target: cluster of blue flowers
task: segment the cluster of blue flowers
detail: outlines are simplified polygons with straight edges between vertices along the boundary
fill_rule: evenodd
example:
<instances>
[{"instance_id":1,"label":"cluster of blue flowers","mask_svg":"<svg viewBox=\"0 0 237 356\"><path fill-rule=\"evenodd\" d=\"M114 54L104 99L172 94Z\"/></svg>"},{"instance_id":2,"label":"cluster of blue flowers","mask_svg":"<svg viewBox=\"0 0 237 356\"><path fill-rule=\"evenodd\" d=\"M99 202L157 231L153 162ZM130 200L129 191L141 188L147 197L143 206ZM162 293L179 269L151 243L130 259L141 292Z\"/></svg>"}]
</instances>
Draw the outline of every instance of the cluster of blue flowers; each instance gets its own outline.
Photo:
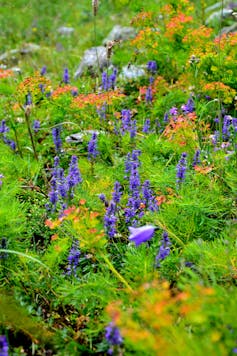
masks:
<instances>
[{"instance_id":1,"label":"cluster of blue flowers","mask_svg":"<svg viewBox=\"0 0 237 356\"><path fill-rule=\"evenodd\" d=\"M112 196L112 200L108 203L106 200L104 195L102 193L100 196L101 201L104 202L105 206L107 206L106 208L106 212L104 218L104 224L105 230L107 234L110 238L114 238L117 232L117 223L118 219L117 215L119 210L120 210L119 204L121 199L122 193L121 187L120 183L116 181L114 185L114 188Z\"/></svg>"},{"instance_id":2,"label":"cluster of blue flowers","mask_svg":"<svg viewBox=\"0 0 237 356\"><path fill-rule=\"evenodd\" d=\"M40 121L38 120L34 120L32 126L34 133L37 134L39 132L40 128Z\"/></svg>"},{"instance_id":3,"label":"cluster of blue flowers","mask_svg":"<svg viewBox=\"0 0 237 356\"><path fill-rule=\"evenodd\" d=\"M7 137L7 133L8 133L10 129L9 128L6 124L6 120L2 120L0 123L0 137L6 145L7 144L14 152L16 149L16 145L15 141L12 140Z\"/></svg>"},{"instance_id":4,"label":"cluster of blue flowers","mask_svg":"<svg viewBox=\"0 0 237 356\"><path fill-rule=\"evenodd\" d=\"M123 135L127 132L130 133L130 138L132 139L136 136L137 130L136 124L136 120L132 118L132 114L130 110L128 109L123 109L121 112L121 120L119 129L115 128L114 129L115 133Z\"/></svg>"},{"instance_id":5,"label":"cluster of blue flowers","mask_svg":"<svg viewBox=\"0 0 237 356\"><path fill-rule=\"evenodd\" d=\"M100 118L100 120L104 121L106 118L107 107L107 103L105 102L101 107L97 108L97 112Z\"/></svg>"},{"instance_id":6,"label":"cluster of blue flowers","mask_svg":"<svg viewBox=\"0 0 237 356\"><path fill-rule=\"evenodd\" d=\"M65 68L63 74L63 78L62 79L63 83L68 84L70 83L70 79L69 72L68 68Z\"/></svg>"},{"instance_id":7,"label":"cluster of blue flowers","mask_svg":"<svg viewBox=\"0 0 237 356\"><path fill-rule=\"evenodd\" d=\"M237 118L235 118L229 115L225 115L224 111L222 114L223 117L217 118L213 120L216 124L218 129L216 130L215 131L213 136L212 137L212 142L214 146L215 151L223 149L226 154L226 159L229 159L235 152L237 147L236 143L237 127ZM221 124L220 122L221 119Z\"/></svg>"},{"instance_id":8,"label":"cluster of blue flowers","mask_svg":"<svg viewBox=\"0 0 237 356\"><path fill-rule=\"evenodd\" d=\"M102 90L107 91L110 89L115 89L116 82L117 78L117 70L115 67L111 75L108 75L107 72L104 71L102 74Z\"/></svg>"},{"instance_id":9,"label":"cluster of blue flowers","mask_svg":"<svg viewBox=\"0 0 237 356\"><path fill-rule=\"evenodd\" d=\"M109 345L109 347L108 354L111 355L115 353L118 348L118 347L122 345L123 341L123 339L118 328L118 327L115 326L114 322L112 322L108 324L105 329L105 338Z\"/></svg>"},{"instance_id":10,"label":"cluster of blue flowers","mask_svg":"<svg viewBox=\"0 0 237 356\"><path fill-rule=\"evenodd\" d=\"M55 147L57 153L60 153L62 146L62 141L60 136L62 129L62 127L61 126L57 126L52 129L52 134L53 140Z\"/></svg>"},{"instance_id":11,"label":"cluster of blue flowers","mask_svg":"<svg viewBox=\"0 0 237 356\"><path fill-rule=\"evenodd\" d=\"M177 166L176 167L176 175L177 179L176 181L178 185L179 185L184 182L186 176L187 164L187 153L185 152L183 152Z\"/></svg>"},{"instance_id":12,"label":"cluster of blue flowers","mask_svg":"<svg viewBox=\"0 0 237 356\"><path fill-rule=\"evenodd\" d=\"M140 163L139 158L141 152L138 150L133 150L132 153L128 153L125 163L125 171L126 175L125 177L129 182L129 192L128 201L127 205L125 209L125 221L133 226L136 226L140 218L144 215L145 209L153 212L158 210L158 206L155 197L154 193L150 185L149 180L146 180L142 186L141 184L139 170Z\"/></svg>"},{"instance_id":13,"label":"cluster of blue flowers","mask_svg":"<svg viewBox=\"0 0 237 356\"><path fill-rule=\"evenodd\" d=\"M76 276L76 272L79 262L80 255L81 253L79 249L79 243L80 242L76 241L73 243L68 256L68 260L67 275L71 275Z\"/></svg>"},{"instance_id":14,"label":"cluster of blue flowers","mask_svg":"<svg viewBox=\"0 0 237 356\"><path fill-rule=\"evenodd\" d=\"M125 163L125 179L128 183L128 200L125 209L121 212L122 209L120 205L122 194L122 185L117 181L115 182L111 200L108 202L104 194L100 194L99 197L106 207L106 212L104 218L104 225L107 235L111 238L115 237L117 231L118 217L123 218L126 224L136 226L141 218L143 217L146 211L154 212L158 210L158 205L149 180L146 180L142 185L140 179L139 168L140 164L139 157L141 153L139 150L133 150L132 153L128 153Z\"/></svg>"},{"instance_id":15,"label":"cluster of blue flowers","mask_svg":"<svg viewBox=\"0 0 237 356\"><path fill-rule=\"evenodd\" d=\"M160 267L160 262L164 260L170 253L170 247L171 243L169 237L168 238L168 233L165 231L164 230L162 237L161 245L160 246L159 251L156 257L156 267Z\"/></svg>"},{"instance_id":16,"label":"cluster of blue flowers","mask_svg":"<svg viewBox=\"0 0 237 356\"><path fill-rule=\"evenodd\" d=\"M82 182L81 175L78 166L78 160L76 156L71 156L71 161L69 167L68 175L66 177L65 174L64 169L59 166L60 161L58 155L54 159L54 166L52 171L51 188L49 194L49 198L50 204L46 204L46 208L53 212L57 210L58 202L60 205L62 211L67 207L67 203L69 199L73 198L74 194L74 190L77 185Z\"/></svg>"},{"instance_id":17,"label":"cluster of blue flowers","mask_svg":"<svg viewBox=\"0 0 237 356\"><path fill-rule=\"evenodd\" d=\"M97 157L99 153L97 149L97 134L98 133L94 132L93 131L92 136L88 144L88 157L89 161L94 161L96 157Z\"/></svg>"},{"instance_id":18,"label":"cluster of blue flowers","mask_svg":"<svg viewBox=\"0 0 237 356\"><path fill-rule=\"evenodd\" d=\"M153 97L152 93L152 89L151 85L152 85L154 81L154 77L153 76L157 71L157 65L156 61L148 61L147 66L147 70L150 75L149 81L149 85L146 91L145 98L146 102L148 103L152 103Z\"/></svg>"}]
</instances>

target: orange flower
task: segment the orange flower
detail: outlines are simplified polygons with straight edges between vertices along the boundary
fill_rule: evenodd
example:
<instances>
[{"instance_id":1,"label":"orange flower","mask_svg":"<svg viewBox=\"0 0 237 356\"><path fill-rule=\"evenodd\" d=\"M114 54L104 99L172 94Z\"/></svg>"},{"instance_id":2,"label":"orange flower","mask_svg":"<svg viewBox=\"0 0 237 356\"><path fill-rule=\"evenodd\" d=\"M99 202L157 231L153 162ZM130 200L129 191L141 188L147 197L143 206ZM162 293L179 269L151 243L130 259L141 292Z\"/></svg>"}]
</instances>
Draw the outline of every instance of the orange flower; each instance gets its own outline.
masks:
<instances>
[{"instance_id":1,"label":"orange flower","mask_svg":"<svg viewBox=\"0 0 237 356\"><path fill-rule=\"evenodd\" d=\"M0 79L8 78L13 76L14 74L12 70L8 69L9 70L5 69L0 69Z\"/></svg>"},{"instance_id":2,"label":"orange flower","mask_svg":"<svg viewBox=\"0 0 237 356\"><path fill-rule=\"evenodd\" d=\"M204 175L207 174L213 170L213 166L194 166L194 170L199 173L204 174Z\"/></svg>"},{"instance_id":3,"label":"orange flower","mask_svg":"<svg viewBox=\"0 0 237 356\"><path fill-rule=\"evenodd\" d=\"M52 94L52 98L56 98L60 96L61 95L71 93L72 91L76 91L77 93L78 89L77 87L74 87L70 85L66 85L66 86L59 87L54 90Z\"/></svg>"},{"instance_id":4,"label":"orange flower","mask_svg":"<svg viewBox=\"0 0 237 356\"><path fill-rule=\"evenodd\" d=\"M108 105L113 103L113 101L114 101L122 98L126 96L117 90L113 91L98 94L94 93L86 94L80 94L75 98L73 99L72 103L72 107L77 108L84 108L88 105L94 105L99 106L105 104L103 103L107 103Z\"/></svg>"}]
</instances>

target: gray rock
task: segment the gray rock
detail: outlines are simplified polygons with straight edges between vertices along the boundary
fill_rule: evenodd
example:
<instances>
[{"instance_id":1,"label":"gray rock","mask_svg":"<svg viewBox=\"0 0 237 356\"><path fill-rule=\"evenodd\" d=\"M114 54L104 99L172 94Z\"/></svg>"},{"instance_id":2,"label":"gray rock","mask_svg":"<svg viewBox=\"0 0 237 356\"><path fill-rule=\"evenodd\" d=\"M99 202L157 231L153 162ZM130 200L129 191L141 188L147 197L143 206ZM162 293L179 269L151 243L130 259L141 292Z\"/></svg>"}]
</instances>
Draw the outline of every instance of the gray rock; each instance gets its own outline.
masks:
<instances>
[{"instance_id":1,"label":"gray rock","mask_svg":"<svg viewBox=\"0 0 237 356\"><path fill-rule=\"evenodd\" d=\"M121 79L130 80L136 80L136 79L146 75L145 66L139 66L131 65L129 66L125 66L123 67L119 76Z\"/></svg>"},{"instance_id":2,"label":"gray rock","mask_svg":"<svg viewBox=\"0 0 237 356\"><path fill-rule=\"evenodd\" d=\"M21 74L22 73L21 68L17 67L12 67L11 69L14 73Z\"/></svg>"},{"instance_id":3,"label":"gray rock","mask_svg":"<svg viewBox=\"0 0 237 356\"><path fill-rule=\"evenodd\" d=\"M103 134L105 133L103 131L93 130L84 130L81 132L72 134L66 137L65 140L68 143L73 143L77 144L82 143L84 142L84 138L90 136L94 133L98 134L96 135Z\"/></svg>"},{"instance_id":4,"label":"gray rock","mask_svg":"<svg viewBox=\"0 0 237 356\"><path fill-rule=\"evenodd\" d=\"M219 1L212 5L207 7L205 10L205 13L207 13L218 10L221 10L222 6L222 1ZM223 2L223 6L225 6L230 5L228 4L232 1L228 0L224 0Z\"/></svg>"},{"instance_id":5,"label":"gray rock","mask_svg":"<svg viewBox=\"0 0 237 356\"><path fill-rule=\"evenodd\" d=\"M58 28L57 31L60 35L65 36L69 36L74 32L74 28L70 27L62 26Z\"/></svg>"},{"instance_id":6,"label":"gray rock","mask_svg":"<svg viewBox=\"0 0 237 356\"><path fill-rule=\"evenodd\" d=\"M103 44L105 45L109 42L111 41L115 41L122 40L122 41L130 39L135 37L136 36L136 32L134 28L132 27L123 27L119 25L115 25L107 37L103 40Z\"/></svg>"},{"instance_id":7,"label":"gray rock","mask_svg":"<svg viewBox=\"0 0 237 356\"><path fill-rule=\"evenodd\" d=\"M234 10L227 8L222 9L224 10L219 10L212 13L206 20L206 24L209 25L213 22L216 21L218 21L221 17L225 19L225 18L229 18L232 17L233 11Z\"/></svg>"},{"instance_id":8,"label":"gray rock","mask_svg":"<svg viewBox=\"0 0 237 356\"><path fill-rule=\"evenodd\" d=\"M6 52L1 55L0 56L0 62L5 63L12 62L10 63L16 64L19 60L21 56L28 55L34 53L40 49L40 46L36 44L30 43L23 45L21 48L17 49L13 49Z\"/></svg>"},{"instance_id":9,"label":"gray rock","mask_svg":"<svg viewBox=\"0 0 237 356\"><path fill-rule=\"evenodd\" d=\"M85 51L81 62L79 66L74 75L74 79L79 77L85 72L88 70L92 72L94 72L98 70L98 66L101 70L109 65L110 61L107 57L107 51L106 47L102 46L97 46L99 47L93 47Z\"/></svg>"},{"instance_id":10,"label":"gray rock","mask_svg":"<svg viewBox=\"0 0 237 356\"><path fill-rule=\"evenodd\" d=\"M221 33L221 35L226 34L233 33L237 31L237 23L235 23L229 26L225 26L227 27L222 28Z\"/></svg>"}]
</instances>

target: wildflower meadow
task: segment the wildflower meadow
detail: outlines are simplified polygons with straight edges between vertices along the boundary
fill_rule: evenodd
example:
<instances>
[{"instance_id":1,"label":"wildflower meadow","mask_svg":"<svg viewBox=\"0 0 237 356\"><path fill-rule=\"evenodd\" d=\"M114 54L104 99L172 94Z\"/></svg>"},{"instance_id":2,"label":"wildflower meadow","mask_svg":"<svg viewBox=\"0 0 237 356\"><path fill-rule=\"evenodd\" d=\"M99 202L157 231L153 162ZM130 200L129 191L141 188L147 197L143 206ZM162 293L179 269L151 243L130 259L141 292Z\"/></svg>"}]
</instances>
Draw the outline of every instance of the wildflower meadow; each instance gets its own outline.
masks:
<instances>
[{"instance_id":1,"label":"wildflower meadow","mask_svg":"<svg viewBox=\"0 0 237 356\"><path fill-rule=\"evenodd\" d=\"M65 356L87 355L190 356L230 356L237 353L236 289L237 267L237 3L232 1L196 0L94 0L72 1L2 0L0 15L0 287L0 355Z\"/></svg>"}]
</instances>

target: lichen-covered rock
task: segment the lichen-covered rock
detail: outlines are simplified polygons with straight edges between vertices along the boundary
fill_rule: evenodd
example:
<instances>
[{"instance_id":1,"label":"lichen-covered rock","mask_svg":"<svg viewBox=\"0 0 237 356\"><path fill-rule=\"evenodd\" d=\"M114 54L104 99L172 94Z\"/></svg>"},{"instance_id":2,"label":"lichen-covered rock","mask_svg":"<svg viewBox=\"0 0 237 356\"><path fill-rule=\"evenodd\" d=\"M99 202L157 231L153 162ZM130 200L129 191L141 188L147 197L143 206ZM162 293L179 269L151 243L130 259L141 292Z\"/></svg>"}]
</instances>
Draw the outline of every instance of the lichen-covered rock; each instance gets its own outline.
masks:
<instances>
[{"instance_id":1,"label":"lichen-covered rock","mask_svg":"<svg viewBox=\"0 0 237 356\"><path fill-rule=\"evenodd\" d=\"M18 63L18 62L21 57L21 56L28 55L32 54L40 50L40 46L36 44L30 43L26 43L28 44L24 44L21 48L17 49L13 49L6 52L1 55L0 56L0 63L10 63L14 64Z\"/></svg>"},{"instance_id":2,"label":"lichen-covered rock","mask_svg":"<svg viewBox=\"0 0 237 356\"><path fill-rule=\"evenodd\" d=\"M129 65L123 67L119 76L121 79L128 80L136 80L136 79L146 75L145 67L143 66Z\"/></svg>"},{"instance_id":3,"label":"lichen-covered rock","mask_svg":"<svg viewBox=\"0 0 237 356\"><path fill-rule=\"evenodd\" d=\"M74 32L74 28L70 27L62 26L58 28L57 31L60 35L65 36L69 36Z\"/></svg>"},{"instance_id":4,"label":"lichen-covered rock","mask_svg":"<svg viewBox=\"0 0 237 356\"><path fill-rule=\"evenodd\" d=\"M108 35L103 41L104 46L105 45L111 41L120 41L118 40L124 41L135 37L136 36L136 32L134 28L132 27L123 27L119 25L115 25L111 31Z\"/></svg>"},{"instance_id":5,"label":"lichen-covered rock","mask_svg":"<svg viewBox=\"0 0 237 356\"><path fill-rule=\"evenodd\" d=\"M83 57L79 66L74 75L75 79L76 78L80 77L83 73L89 70L91 72L95 72L99 69L102 70L109 65L110 62L107 55L107 51L106 47L102 46L97 46L99 47L93 47L85 51Z\"/></svg>"}]
</instances>

